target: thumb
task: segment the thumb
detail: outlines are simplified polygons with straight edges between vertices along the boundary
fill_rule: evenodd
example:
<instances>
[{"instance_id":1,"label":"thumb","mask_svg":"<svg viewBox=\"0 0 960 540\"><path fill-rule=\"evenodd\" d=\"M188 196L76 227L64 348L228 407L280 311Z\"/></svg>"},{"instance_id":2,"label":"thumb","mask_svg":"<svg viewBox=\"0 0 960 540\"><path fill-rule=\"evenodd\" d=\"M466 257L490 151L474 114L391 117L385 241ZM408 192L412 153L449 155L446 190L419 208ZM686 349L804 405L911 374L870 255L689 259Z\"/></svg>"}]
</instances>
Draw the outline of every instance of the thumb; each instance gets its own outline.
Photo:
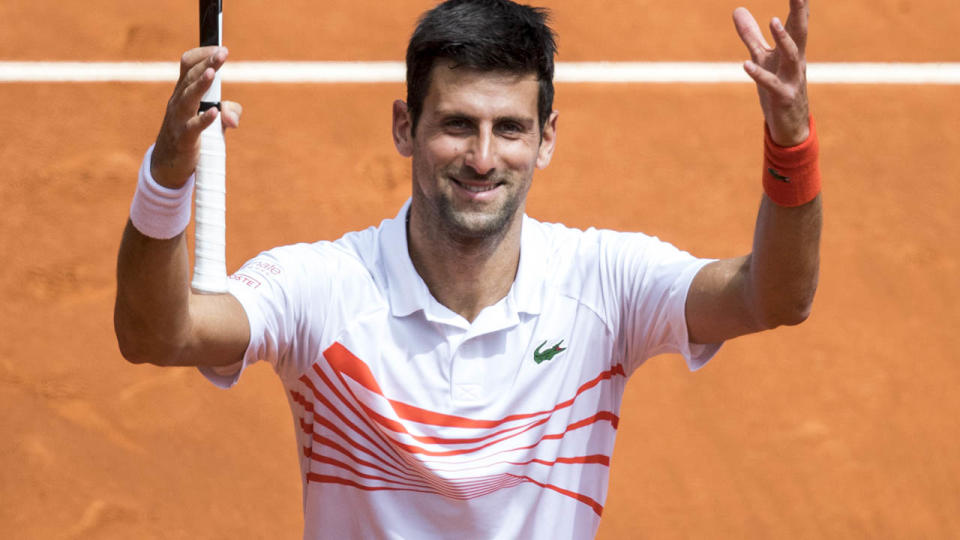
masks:
<instances>
[{"instance_id":1,"label":"thumb","mask_svg":"<svg viewBox=\"0 0 960 540\"><path fill-rule=\"evenodd\" d=\"M239 103L231 101L221 101L221 110L222 114L221 121L225 129L232 128L238 128L240 124L240 119L242 115L243 107Z\"/></svg>"}]
</instances>

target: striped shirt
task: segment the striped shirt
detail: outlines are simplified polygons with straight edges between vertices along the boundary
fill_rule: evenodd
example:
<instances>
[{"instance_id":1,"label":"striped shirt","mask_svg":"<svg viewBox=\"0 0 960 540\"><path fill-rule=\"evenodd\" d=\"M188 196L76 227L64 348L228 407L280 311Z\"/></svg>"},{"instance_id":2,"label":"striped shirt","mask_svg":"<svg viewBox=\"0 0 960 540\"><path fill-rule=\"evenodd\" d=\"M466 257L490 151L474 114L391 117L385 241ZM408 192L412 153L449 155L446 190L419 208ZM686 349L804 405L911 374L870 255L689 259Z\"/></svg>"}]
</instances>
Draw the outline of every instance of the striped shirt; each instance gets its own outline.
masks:
<instances>
[{"instance_id":1,"label":"striped shirt","mask_svg":"<svg viewBox=\"0 0 960 540\"><path fill-rule=\"evenodd\" d=\"M256 256L231 277L231 291L241 302L251 324L251 341L241 365L201 371L216 384L226 387L236 383L244 367L259 360L270 362L283 382L295 421L302 474L306 538L495 538L556 539L594 537L603 508L624 386L631 373L650 356L670 352L683 354L691 370L700 368L720 347L690 345L683 315L686 293L695 274L706 262L644 234L572 229L523 217L519 270L509 294L469 322L434 300L408 256L404 219L409 203L396 218L332 242L283 246Z\"/></svg>"}]
</instances>

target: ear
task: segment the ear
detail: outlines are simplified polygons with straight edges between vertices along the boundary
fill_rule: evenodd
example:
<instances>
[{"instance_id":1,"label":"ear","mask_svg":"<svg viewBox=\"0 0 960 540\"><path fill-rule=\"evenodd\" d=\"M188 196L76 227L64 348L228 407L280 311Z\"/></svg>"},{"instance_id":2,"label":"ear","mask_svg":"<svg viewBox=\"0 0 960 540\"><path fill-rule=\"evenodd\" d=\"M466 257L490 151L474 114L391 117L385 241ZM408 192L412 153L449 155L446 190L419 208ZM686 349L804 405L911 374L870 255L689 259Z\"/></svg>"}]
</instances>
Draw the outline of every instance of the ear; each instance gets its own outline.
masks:
<instances>
[{"instance_id":1,"label":"ear","mask_svg":"<svg viewBox=\"0 0 960 540\"><path fill-rule=\"evenodd\" d=\"M557 127L559 112L555 110L551 112L548 119L543 126L536 164L537 169L544 169L550 162L556 145Z\"/></svg>"},{"instance_id":2,"label":"ear","mask_svg":"<svg viewBox=\"0 0 960 540\"><path fill-rule=\"evenodd\" d=\"M392 128L392 133L395 146L402 157L411 157L413 152L413 146L411 128L411 119L407 104L403 101L398 99L394 101L392 109L392 115L393 119Z\"/></svg>"}]
</instances>

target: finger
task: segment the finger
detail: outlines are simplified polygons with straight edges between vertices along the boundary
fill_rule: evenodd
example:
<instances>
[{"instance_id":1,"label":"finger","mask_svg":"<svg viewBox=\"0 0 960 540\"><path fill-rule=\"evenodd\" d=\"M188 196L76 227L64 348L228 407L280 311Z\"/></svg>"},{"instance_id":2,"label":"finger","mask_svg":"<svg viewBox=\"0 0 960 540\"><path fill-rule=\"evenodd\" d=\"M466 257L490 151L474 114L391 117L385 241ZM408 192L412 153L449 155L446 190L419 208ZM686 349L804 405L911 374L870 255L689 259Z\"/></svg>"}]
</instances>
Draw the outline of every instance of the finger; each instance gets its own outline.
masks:
<instances>
[{"instance_id":1,"label":"finger","mask_svg":"<svg viewBox=\"0 0 960 540\"><path fill-rule=\"evenodd\" d=\"M802 56L804 53L807 39L809 14L809 6L810 0L790 0L790 13L784 26L796 44Z\"/></svg>"},{"instance_id":2,"label":"finger","mask_svg":"<svg viewBox=\"0 0 960 540\"><path fill-rule=\"evenodd\" d=\"M765 39L758 24L750 12L745 8L740 7L734 11L733 16L735 27L740 38L747 48L753 60L757 61L772 49Z\"/></svg>"},{"instance_id":3,"label":"finger","mask_svg":"<svg viewBox=\"0 0 960 540\"><path fill-rule=\"evenodd\" d=\"M202 132L213 123L219 113L217 109L213 107L201 113L195 115L186 122L183 137L183 143L192 145L198 140Z\"/></svg>"},{"instance_id":4,"label":"finger","mask_svg":"<svg viewBox=\"0 0 960 540\"><path fill-rule=\"evenodd\" d=\"M172 99L177 117L183 121L196 114L202 97L212 84L217 70L222 67L226 60L228 52L225 48L212 48L213 53L206 59L195 64L180 81Z\"/></svg>"},{"instance_id":5,"label":"finger","mask_svg":"<svg viewBox=\"0 0 960 540\"><path fill-rule=\"evenodd\" d=\"M216 52L217 46L207 46L190 49L182 54L180 61L180 79L193 67L198 63L210 57Z\"/></svg>"},{"instance_id":6,"label":"finger","mask_svg":"<svg viewBox=\"0 0 960 540\"><path fill-rule=\"evenodd\" d=\"M175 98L175 103L173 103L175 118L182 122L188 121L191 117L196 116L203 96L213 83L215 73L214 69L210 67L206 67L199 75L197 79L192 81L179 91Z\"/></svg>"},{"instance_id":7,"label":"finger","mask_svg":"<svg viewBox=\"0 0 960 540\"><path fill-rule=\"evenodd\" d=\"M240 123L240 119L242 115L243 108L239 103L230 101L221 101L222 117L222 122L225 129L230 128L238 128Z\"/></svg>"},{"instance_id":8,"label":"finger","mask_svg":"<svg viewBox=\"0 0 960 540\"><path fill-rule=\"evenodd\" d=\"M797 45L784 27L779 18L774 17L771 21L770 25L770 29L780 54L780 64L781 72L785 71L794 76L802 59L801 58Z\"/></svg>"},{"instance_id":9,"label":"finger","mask_svg":"<svg viewBox=\"0 0 960 540\"><path fill-rule=\"evenodd\" d=\"M208 57L197 62L190 68L182 79L184 83L188 85L201 76L207 69L219 70L225 62L228 55L228 50L223 47L213 47ZM209 47L205 47L204 49L209 49Z\"/></svg>"},{"instance_id":10,"label":"finger","mask_svg":"<svg viewBox=\"0 0 960 540\"><path fill-rule=\"evenodd\" d=\"M743 65L745 71L756 83L760 87L781 98L785 96L789 93L786 86L777 75L774 74L751 61L746 61Z\"/></svg>"}]
</instances>

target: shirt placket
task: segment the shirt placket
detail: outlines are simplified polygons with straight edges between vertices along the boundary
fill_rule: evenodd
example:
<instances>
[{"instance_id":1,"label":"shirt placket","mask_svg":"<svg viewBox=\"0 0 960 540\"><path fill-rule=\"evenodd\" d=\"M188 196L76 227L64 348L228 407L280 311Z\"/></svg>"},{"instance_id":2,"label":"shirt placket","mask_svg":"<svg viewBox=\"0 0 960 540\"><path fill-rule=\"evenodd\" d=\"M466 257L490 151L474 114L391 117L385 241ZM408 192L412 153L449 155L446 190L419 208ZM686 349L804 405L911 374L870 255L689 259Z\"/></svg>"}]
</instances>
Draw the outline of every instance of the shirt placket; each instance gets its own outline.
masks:
<instances>
[{"instance_id":1,"label":"shirt placket","mask_svg":"<svg viewBox=\"0 0 960 540\"><path fill-rule=\"evenodd\" d=\"M484 391L484 361L476 354L470 354L475 347L477 337L462 340L457 346L451 348L451 397L454 402L460 404L473 404L482 402L485 398Z\"/></svg>"}]
</instances>

